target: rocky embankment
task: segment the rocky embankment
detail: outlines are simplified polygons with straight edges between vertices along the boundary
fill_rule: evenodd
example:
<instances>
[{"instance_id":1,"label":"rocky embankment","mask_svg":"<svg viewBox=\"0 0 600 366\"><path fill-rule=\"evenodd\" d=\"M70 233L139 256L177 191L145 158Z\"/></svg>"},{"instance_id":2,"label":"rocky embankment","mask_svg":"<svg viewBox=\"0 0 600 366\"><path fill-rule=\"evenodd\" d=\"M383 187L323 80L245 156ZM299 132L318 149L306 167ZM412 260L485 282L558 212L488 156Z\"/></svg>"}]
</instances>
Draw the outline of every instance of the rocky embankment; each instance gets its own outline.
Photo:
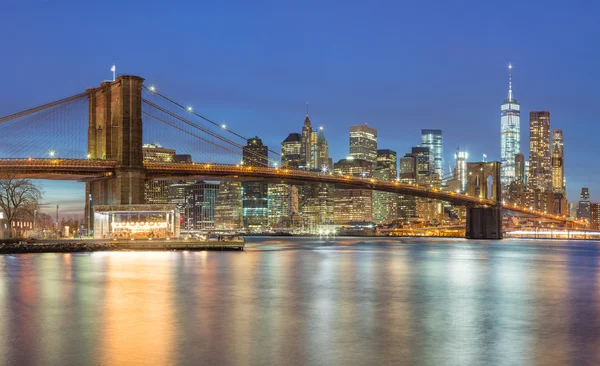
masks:
<instances>
[{"instance_id":1,"label":"rocky embankment","mask_svg":"<svg viewBox=\"0 0 600 366\"><path fill-rule=\"evenodd\" d=\"M107 243L97 243L81 241L57 242L39 242L41 243L22 241L8 241L0 243L0 254L36 253L57 253L84 252L105 251L118 250L118 248L115 244Z\"/></svg>"}]
</instances>

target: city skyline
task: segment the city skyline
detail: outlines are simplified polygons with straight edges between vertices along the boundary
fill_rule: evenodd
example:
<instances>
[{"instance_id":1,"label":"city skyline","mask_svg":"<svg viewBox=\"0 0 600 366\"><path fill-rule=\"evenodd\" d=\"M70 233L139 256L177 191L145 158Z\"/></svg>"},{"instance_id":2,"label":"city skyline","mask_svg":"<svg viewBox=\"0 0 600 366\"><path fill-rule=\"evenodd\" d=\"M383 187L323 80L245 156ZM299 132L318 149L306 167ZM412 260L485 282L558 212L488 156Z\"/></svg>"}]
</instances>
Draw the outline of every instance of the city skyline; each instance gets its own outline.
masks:
<instances>
[{"instance_id":1,"label":"city skyline","mask_svg":"<svg viewBox=\"0 0 600 366\"><path fill-rule=\"evenodd\" d=\"M14 16L2 25L8 29L19 24L27 25L35 35L24 32L19 43L8 39L7 49L34 61L36 52L44 51L45 61L17 63L10 59L0 60L0 66L12 71L6 75L5 85L14 86L0 90L0 114L4 115L63 96L111 77L110 66L116 62L118 73L140 74L167 94L191 104L196 109L249 136L259 135L268 146L275 147L302 122L306 99L312 103L310 113L314 127L324 125L333 161L347 156L347 126L367 122L379 131L378 147L403 152L420 143L420 129L437 128L444 130L445 161L450 161L457 146L465 147L472 161L479 160L484 152L490 160L499 160L498 104L506 95L506 67L510 61L515 65L515 85L524 115L531 110L550 110L554 129L562 129L567 145L565 152L565 172L569 200L576 203L581 187L589 187L592 198L600 191L597 164L587 152L599 130L594 110L594 101L600 97L589 81L598 76L594 66L600 57L597 51L586 49L585 58L574 56L581 54L580 45L595 36L585 20L598 6L577 10L565 21L563 5L551 2L539 9L527 3L517 19L532 21L526 14L540 10L549 19L560 19L567 29L546 29L540 34L516 21L515 26L465 40L460 35L473 29L473 22L486 21L492 30L501 24L508 10L477 3L474 10L482 10L482 18L459 13L442 3L433 12L434 17L447 11L458 16L455 20L444 19L437 27L447 27L449 32L434 39L431 47L421 47L428 34L415 22L398 26L386 18L357 39L369 54L358 53L344 39L356 39L357 31L344 21L338 26L346 32L339 36L324 32L298 33L277 19L289 18L299 22L309 14L320 30L329 30L326 19L335 9L326 6L315 12L316 5L309 2L301 9L291 9L283 5L271 8L265 25L251 24L242 15L246 5L240 3L240 13L230 14L236 25L222 30L224 43L217 44L206 39L193 51L187 40L176 36L171 44L163 43L164 37L148 27L147 23L160 23L158 14L134 17L127 26L149 31L136 46L120 38L115 30L88 30L100 38L113 41L99 43L92 53L65 50L63 42L77 42L77 36L68 31L69 26L86 28L100 19L111 16L110 6L85 4L87 15L67 20L64 29L47 28L45 16L20 4L9 4ZM66 207L83 196L82 184L43 182L46 191L45 202ZM402 48L413 50L410 58L398 50L379 47L416 25L415 36ZM178 48L192 52L207 52L215 56L192 63L165 56ZM271 26L283 27L291 31L290 42L277 52L271 51L280 39L278 35L259 33ZM210 15L219 15L222 10L193 6L207 20L203 24L206 30L217 25ZM521 41L508 49L492 50L487 44L497 44L507 36ZM245 56L241 61L228 45L236 39L244 45ZM414 4L405 10L408 15L425 15L428 10L425 5ZM348 18L359 15L372 16L350 6L340 10ZM522 125L521 152L527 152L527 127ZM175 26L165 32L167 37L192 29ZM546 50L557 56L540 61L534 54ZM262 34L260 53L253 49L256 34ZM69 9L54 4L51 10L69 15ZM318 54L335 41L338 50ZM135 7L120 7L121 12L135 14ZM287 55L304 54L302 64ZM150 47L152 37L158 37L158 47ZM394 32L382 33L383 27L390 27ZM242 29L257 29L244 36ZM37 86L34 94L29 87L34 81ZM40 45L41 49L31 49L31 43ZM60 197L78 191L75 197ZM45 29L41 39L37 38L41 29Z\"/></svg>"}]
</instances>

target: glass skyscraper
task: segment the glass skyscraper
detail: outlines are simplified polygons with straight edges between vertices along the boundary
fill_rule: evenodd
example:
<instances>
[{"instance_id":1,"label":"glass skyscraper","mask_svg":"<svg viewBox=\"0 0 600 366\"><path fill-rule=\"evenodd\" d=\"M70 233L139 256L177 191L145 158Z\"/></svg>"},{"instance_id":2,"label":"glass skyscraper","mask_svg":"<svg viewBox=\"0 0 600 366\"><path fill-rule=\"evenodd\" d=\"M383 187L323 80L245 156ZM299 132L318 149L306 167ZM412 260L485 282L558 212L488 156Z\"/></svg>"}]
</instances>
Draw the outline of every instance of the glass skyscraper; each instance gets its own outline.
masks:
<instances>
[{"instance_id":1,"label":"glass skyscraper","mask_svg":"<svg viewBox=\"0 0 600 366\"><path fill-rule=\"evenodd\" d=\"M424 147L428 147L432 165L433 163L433 173L438 174L439 179L443 181L443 145L442 130L438 129L421 129L421 145Z\"/></svg>"},{"instance_id":2,"label":"glass skyscraper","mask_svg":"<svg viewBox=\"0 0 600 366\"><path fill-rule=\"evenodd\" d=\"M501 106L501 180L502 186L506 189L511 182L516 179L515 166L515 155L520 153L520 106L516 99L514 99L512 89L512 65L509 65L509 89L507 98Z\"/></svg>"}]
</instances>

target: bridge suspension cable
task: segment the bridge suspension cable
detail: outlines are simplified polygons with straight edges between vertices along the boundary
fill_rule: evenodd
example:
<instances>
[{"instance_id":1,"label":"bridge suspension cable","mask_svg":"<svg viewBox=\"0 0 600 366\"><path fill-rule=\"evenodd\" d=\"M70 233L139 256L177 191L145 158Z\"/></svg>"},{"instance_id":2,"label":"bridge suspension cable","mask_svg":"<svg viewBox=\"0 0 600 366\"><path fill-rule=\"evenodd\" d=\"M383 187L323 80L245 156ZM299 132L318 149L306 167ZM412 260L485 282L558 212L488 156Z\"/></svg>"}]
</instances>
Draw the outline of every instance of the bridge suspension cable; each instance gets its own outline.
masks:
<instances>
[{"instance_id":1,"label":"bridge suspension cable","mask_svg":"<svg viewBox=\"0 0 600 366\"><path fill-rule=\"evenodd\" d=\"M166 109L143 97L143 103L148 106L163 113L168 116L182 122L186 125L203 132L204 133L225 144L225 146L194 134L188 133L182 128L177 127L176 125L165 121L165 119L158 117L146 111L146 115L186 133L219 148L243 157L242 153L244 146L217 133L195 123ZM255 163L260 163L262 161L267 160L268 157L247 148L245 158Z\"/></svg>"},{"instance_id":2,"label":"bridge suspension cable","mask_svg":"<svg viewBox=\"0 0 600 366\"><path fill-rule=\"evenodd\" d=\"M2 118L0 125L0 158L72 158L85 159L87 155L88 118L89 112L87 93L83 93L49 103L7 116Z\"/></svg>"},{"instance_id":3,"label":"bridge suspension cable","mask_svg":"<svg viewBox=\"0 0 600 366\"><path fill-rule=\"evenodd\" d=\"M249 139L238 133L230 129L224 128L218 123L194 111L187 108L183 105L168 97L156 91L156 89L144 85L143 87L151 93L156 95L165 100L171 103L181 109L196 116L226 132L246 141L250 140ZM269 152L276 155L276 156L280 156L280 153L271 149L268 149Z\"/></svg>"},{"instance_id":4,"label":"bridge suspension cable","mask_svg":"<svg viewBox=\"0 0 600 366\"><path fill-rule=\"evenodd\" d=\"M19 112L9 115L0 118L0 124L11 121L15 119L20 118L54 107L76 100L83 97L87 97L89 95L87 91L83 93L77 94L69 97L58 100L35 107Z\"/></svg>"}]
</instances>

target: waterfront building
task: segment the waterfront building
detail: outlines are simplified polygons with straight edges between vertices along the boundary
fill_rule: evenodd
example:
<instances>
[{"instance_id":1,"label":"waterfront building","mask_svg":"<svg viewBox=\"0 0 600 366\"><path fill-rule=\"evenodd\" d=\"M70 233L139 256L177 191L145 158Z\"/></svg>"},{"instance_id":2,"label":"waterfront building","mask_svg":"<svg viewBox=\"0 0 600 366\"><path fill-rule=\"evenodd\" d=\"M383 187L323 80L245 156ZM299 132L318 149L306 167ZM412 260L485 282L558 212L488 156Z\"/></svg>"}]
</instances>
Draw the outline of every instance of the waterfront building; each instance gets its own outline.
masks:
<instances>
[{"instance_id":1,"label":"waterfront building","mask_svg":"<svg viewBox=\"0 0 600 366\"><path fill-rule=\"evenodd\" d=\"M281 143L281 157L282 167L297 168L304 165L304 161L301 153L302 139L301 134L297 133L290 133L286 139Z\"/></svg>"},{"instance_id":2,"label":"waterfront building","mask_svg":"<svg viewBox=\"0 0 600 366\"><path fill-rule=\"evenodd\" d=\"M330 224L334 221L334 207L332 195L333 187L327 184L320 183L318 184L306 184L300 187L301 194L300 197L301 215L304 221L304 225L306 229L313 233L317 232L319 226Z\"/></svg>"},{"instance_id":3,"label":"waterfront building","mask_svg":"<svg viewBox=\"0 0 600 366\"><path fill-rule=\"evenodd\" d=\"M600 230L600 203L590 203L590 228L593 230Z\"/></svg>"},{"instance_id":4,"label":"waterfront building","mask_svg":"<svg viewBox=\"0 0 600 366\"><path fill-rule=\"evenodd\" d=\"M215 228L229 230L238 230L243 228L242 207L242 183L234 181L225 181L220 182L219 188L216 199L214 214Z\"/></svg>"},{"instance_id":5,"label":"waterfront building","mask_svg":"<svg viewBox=\"0 0 600 366\"><path fill-rule=\"evenodd\" d=\"M566 196L566 191L564 171L564 145L563 134L562 130L553 130L552 133L552 188L555 193L559 193Z\"/></svg>"},{"instance_id":6,"label":"waterfront building","mask_svg":"<svg viewBox=\"0 0 600 366\"><path fill-rule=\"evenodd\" d=\"M581 191L579 203L578 202L577 218L584 219L589 219L590 217L590 198L589 189L584 187Z\"/></svg>"},{"instance_id":7,"label":"waterfront building","mask_svg":"<svg viewBox=\"0 0 600 366\"><path fill-rule=\"evenodd\" d=\"M421 146L429 148L429 152L431 157L432 171L437 174L440 179L444 178L443 169L443 144L442 129L421 129Z\"/></svg>"},{"instance_id":8,"label":"waterfront building","mask_svg":"<svg viewBox=\"0 0 600 366\"><path fill-rule=\"evenodd\" d=\"M219 188L219 182L191 181L180 180L169 185L169 203L177 206L180 216L180 226L182 231L193 231L213 229L215 226L214 217L215 219L215 207L217 195Z\"/></svg>"},{"instance_id":9,"label":"waterfront building","mask_svg":"<svg viewBox=\"0 0 600 366\"><path fill-rule=\"evenodd\" d=\"M530 168L530 175L528 183L529 188L533 190L538 189L542 191L552 191L552 169L550 137L550 113L547 111L530 111L530 150L529 154Z\"/></svg>"},{"instance_id":10,"label":"waterfront building","mask_svg":"<svg viewBox=\"0 0 600 366\"><path fill-rule=\"evenodd\" d=\"M366 123L363 125L358 125L350 126L350 138L349 142L350 146L350 156L356 159L360 159L368 161L375 165L377 158L377 130L370 127Z\"/></svg>"},{"instance_id":11,"label":"waterfront building","mask_svg":"<svg viewBox=\"0 0 600 366\"><path fill-rule=\"evenodd\" d=\"M268 184L268 223L269 227L286 227L285 223L286 219L292 215L292 211L290 205L290 191L293 186L286 184Z\"/></svg>"},{"instance_id":12,"label":"waterfront building","mask_svg":"<svg viewBox=\"0 0 600 366\"><path fill-rule=\"evenodd\" d=\"M262 228L268 226L268 184L262 181L251 181L242 183L242 210L244 227L249 228ZM247 140L247 145L243 147L243 164L248 166L263 167L268 167L268 148L259 137L255 137Z\"/></svg>"},{"instance_id":13,"label":"waterfront building","mask_svg":"<svg viewBox=\"0 0 600 366\"><path fill-rule=\"evenodd\" d=\"M501 181L503 189L507 189L510 183L516 178L514 160L515 162L515 155L520 152L520 105L514 97L512 89L512 65L509 65L509 85L508 96L501 106Z\"/></svg>"},{"instance_id":14,"label":"waterfront building","mask_svg":"<svg viewBox=\"0 0 600 366\"><path fill-rule=\"evenodd\" d=\"M334 214L334 224L346 224L350 222L372 222L372 191L359 189L333 189L332 194Z\"/></svg>"}]
</instances>

